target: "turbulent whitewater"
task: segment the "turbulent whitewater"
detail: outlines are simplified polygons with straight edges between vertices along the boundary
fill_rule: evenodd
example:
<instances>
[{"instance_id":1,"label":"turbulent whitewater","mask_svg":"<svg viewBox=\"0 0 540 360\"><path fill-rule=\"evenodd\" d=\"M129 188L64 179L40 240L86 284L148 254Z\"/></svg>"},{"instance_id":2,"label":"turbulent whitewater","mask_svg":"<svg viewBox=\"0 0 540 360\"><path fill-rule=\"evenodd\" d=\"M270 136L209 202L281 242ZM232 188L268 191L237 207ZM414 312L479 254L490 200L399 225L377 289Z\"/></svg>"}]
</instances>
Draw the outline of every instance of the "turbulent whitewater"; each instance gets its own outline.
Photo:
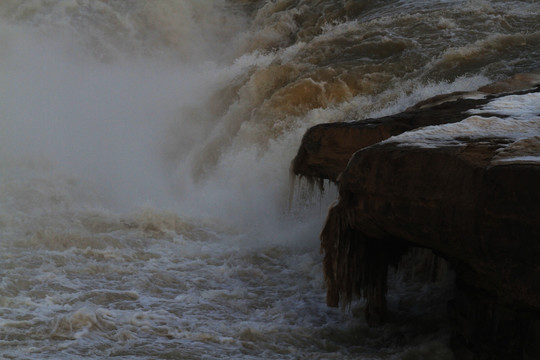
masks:
<instances>
[{"instance_id":1,"label":"turbulent whitewater","mask_svg":"<svg viewBox=\"0 0 540 360\"><path fill-rule=\"evenodd\" d=\"M328 205L336 198L331 189L322 195L312 193L305 183L290 189L289 166L305 130L321 122L356 120L395 113L429 97L443 93L472 90L515 73L540 69L540 3L535 1L311 0L3 0L0 4L0 353L4 358L25 359L218 359L452 359L443 309L425 312L444 303L444 281L424 286L394 273L389 286L389 307L394 315L392 324L371 330L363 320L360 299L348 309L327 308L318 236Z\"/></svg>"}]
</instances>

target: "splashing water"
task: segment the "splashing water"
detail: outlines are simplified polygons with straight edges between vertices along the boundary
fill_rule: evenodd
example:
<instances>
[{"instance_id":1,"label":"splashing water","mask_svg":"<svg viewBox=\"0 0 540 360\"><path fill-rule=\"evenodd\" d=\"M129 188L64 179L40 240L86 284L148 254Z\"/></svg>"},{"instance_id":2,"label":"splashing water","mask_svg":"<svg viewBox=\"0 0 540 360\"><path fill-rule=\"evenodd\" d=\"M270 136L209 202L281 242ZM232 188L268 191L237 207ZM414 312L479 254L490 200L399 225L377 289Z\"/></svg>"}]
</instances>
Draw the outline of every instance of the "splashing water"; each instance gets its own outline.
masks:
<instances>
[{"instance_id":1,"label":"splashing water","mask_svg":"<svg viewBox=\"0 0 540 360\"><path fill-rule=\"evenodd\" d=\"M300 185L295 191L292 208L288 210L289 164L306 129L321 122L354 120L397 112L427 97L446 92L473 89L503 76L539 68L540 35L539 4L529 1L393 1L385 2L282 0L275 1L115 0L3 0L0 7L0 352L5 358L68 359L115 357L127 359L180 358L228 358L451 359L442 316L422 318L421 306L412 306L419 321L404 320L373 330L356 313L326 308L318 236L328 205L334 196L332 189L319 198ZM414 298L395 276L391 298L396 308ZM428 300L440 295L431 288L423 288Z\"/></svg>"}]
</instances>

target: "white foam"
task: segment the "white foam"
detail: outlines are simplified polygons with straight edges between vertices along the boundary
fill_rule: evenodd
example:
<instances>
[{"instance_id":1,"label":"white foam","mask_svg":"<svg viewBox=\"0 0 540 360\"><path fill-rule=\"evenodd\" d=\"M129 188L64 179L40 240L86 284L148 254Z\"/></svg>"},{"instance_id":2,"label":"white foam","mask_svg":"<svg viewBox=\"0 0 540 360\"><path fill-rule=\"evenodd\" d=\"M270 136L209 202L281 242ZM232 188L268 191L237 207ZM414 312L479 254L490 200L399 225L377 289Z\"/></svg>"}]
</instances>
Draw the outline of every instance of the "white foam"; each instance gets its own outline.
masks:
<instances>
[{"instance_id":1,"label":"white foam","mask_svg":"<svg viewBox=\"0 0 540 360\"><path fill-rule=\"evenodd\" d=\"M540 93L531 93L523 95L510 95L495 99L477 110L470 111L473 115L457 123L428 126L392 137L384 142L391 143L398 143L404 146L411 146L429 148L458 145L463 143L462 138L471 139L494 138L501 138L515 141L540 135Z\"/></svg>"},{"instance_id":2,"label":"white foam","mask_svg":"<svg viewBox=\"0 0 540 360\"><path fill-rule=\"evenodd\" d=\"M485 113L502 115L511 117L515 119L522 119L528 122L531 118L540 116L540 92L534 92L536 93L531 93L519 95L509 95L494 99L485 105L480 109L475 109L468 111L473 114L487 114Z\"/></svg>"},{"instance_id":3,"label":"white foam","mask_svg":"<svg viewBox=\"0 0 540 360\"><path fill-rule=\"evenodd\" d=\"M497 159L498 162L502 162L511 163L509 162L516 163L540 163L540 156L517 156L515 157L507 157L499 159Z\"/></svg>"}]
</instances>

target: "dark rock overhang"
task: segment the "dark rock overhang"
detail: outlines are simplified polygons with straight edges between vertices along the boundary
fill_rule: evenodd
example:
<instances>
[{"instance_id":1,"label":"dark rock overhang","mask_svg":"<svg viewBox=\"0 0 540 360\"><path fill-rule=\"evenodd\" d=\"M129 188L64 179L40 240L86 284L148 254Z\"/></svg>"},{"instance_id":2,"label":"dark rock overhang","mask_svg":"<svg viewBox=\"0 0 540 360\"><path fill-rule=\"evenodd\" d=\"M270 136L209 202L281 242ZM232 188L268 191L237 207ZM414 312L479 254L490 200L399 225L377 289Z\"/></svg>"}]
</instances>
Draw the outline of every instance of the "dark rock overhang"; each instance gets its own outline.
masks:
<instances>
[{"instance_id":1,"label":"dark rock overhang","mask_svg":"<svg viewBox=\"0 0 540 360\"><path fill-rule=\"evenodd\" d=\"M291 168L295 175L317 180L328 179L339 186L339 201L330 209L321 237L321 247L325 254L324 269L327 286L327 303L332 306L349 301L354 293L367 298L366 317L377 321L385 317L386 276L388 267L397 263L406 250L415 246L428 248L450 261L456 272L457 281L466 294L460 298L474 299L475 304L456 302L462 306L490 310L489 321L478 321L478 314L468 314L455 329L456 335L497 356L513 358L540 339L528 330L540 322L540 165L540 114L533 114L526 134L515 138L504 133L457 135L443 141L427 139L427 145L391 137L434 125L454 124L457 128L483 106L487 109L479 115L487 119L504 119L507 115L499 112L489 113L489 102L511 96L529 96L540 92L540 74L521 74L508 80L486 86L475 92L438 96L420 103L400 114L355 122L322 124L307 130ZM500 349L496 339L501 330L493 317L505 318L508 323L527 328L513 338L513 348ZM472 335L485 330L493 334L477 338ZM475 296L480 292L486 296Z\"/></svg>"}]
</instances>

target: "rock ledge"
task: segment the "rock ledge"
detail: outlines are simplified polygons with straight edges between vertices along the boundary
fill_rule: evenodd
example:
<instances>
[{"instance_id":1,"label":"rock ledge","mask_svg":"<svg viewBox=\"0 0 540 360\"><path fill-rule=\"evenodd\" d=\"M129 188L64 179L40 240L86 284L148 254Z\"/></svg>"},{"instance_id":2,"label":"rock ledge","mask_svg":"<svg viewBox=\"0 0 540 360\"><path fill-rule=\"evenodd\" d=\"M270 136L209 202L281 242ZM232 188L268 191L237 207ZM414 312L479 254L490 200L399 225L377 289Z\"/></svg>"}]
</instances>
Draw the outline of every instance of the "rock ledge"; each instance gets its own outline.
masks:
<instances>
[{"instance_id":1,"label":"rock ledge","mask_svg":"<svg viewBox=\"0 0 540 360\"><path fill-rule=\"evenodd\" d=\"M449 305L449 315L453 330L453 343L461 358L502 359L540 359L540 221L540 74L518 74L507 81L488 85L475 92L449 94L426 100L400 114L348 123L321 124L308 130L292 164L294 174L316 180L329 179L339 185L339 202L330 209L321 237L321 246L325 254L324 269L327 285L327 303L331 306L350 301L353 293L367 298L366 319L374 324L384 320L386 313L386 284L388 267L398 263L403 254L413 247L427 248L449 261L456 273L456 295Z\"/></svg>"}]
</instances>

